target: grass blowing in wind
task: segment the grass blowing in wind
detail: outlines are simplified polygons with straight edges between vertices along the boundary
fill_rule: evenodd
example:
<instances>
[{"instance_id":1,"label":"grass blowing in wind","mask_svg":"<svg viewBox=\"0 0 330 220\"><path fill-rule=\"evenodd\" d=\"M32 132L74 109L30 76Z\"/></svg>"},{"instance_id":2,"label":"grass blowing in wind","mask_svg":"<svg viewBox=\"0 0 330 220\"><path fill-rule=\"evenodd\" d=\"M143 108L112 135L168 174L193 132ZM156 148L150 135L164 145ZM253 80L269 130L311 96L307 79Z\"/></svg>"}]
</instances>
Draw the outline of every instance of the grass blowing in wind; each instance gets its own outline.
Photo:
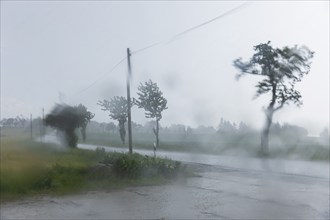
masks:
<instances>
[{"instance_id":1,"label":"grass blowing in wind","mask_svg":"<svg viewBox=\"0 0 330 220\"><path fill-rule=\"evenodd\" d=\"M54 195L72 193L98 189L114 189L129 186L146 185L163 184L175 177L184 170L179 163L168 159L156 158L135 154L130 155L122 153L107 153L102 149L99 148L95 151L72 148L64 148L60 149L52 144L37 142L30 140L28 136L19 136L17 131L4 130L1 135L11 133L11 135L1 136L1 165L0 170L1 178L0 182L1 202L14 199L18 199L24 196L46 194Z\"/></svg>"}]
</instances>

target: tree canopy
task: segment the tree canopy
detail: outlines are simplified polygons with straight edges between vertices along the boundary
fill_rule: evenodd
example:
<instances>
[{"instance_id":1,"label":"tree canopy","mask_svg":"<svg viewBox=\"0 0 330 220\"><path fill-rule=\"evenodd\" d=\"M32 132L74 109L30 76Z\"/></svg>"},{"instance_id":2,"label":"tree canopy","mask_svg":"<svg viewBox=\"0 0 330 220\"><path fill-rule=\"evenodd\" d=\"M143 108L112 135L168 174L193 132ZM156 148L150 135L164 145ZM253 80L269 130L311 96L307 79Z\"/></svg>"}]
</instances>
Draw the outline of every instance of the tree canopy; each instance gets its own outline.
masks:
<instances>
[{"instance_id":1,"label":"tree canopy","mask_svg":"<svg viewBox=\"0 0 330 220\"><path fill-rule=\"evenodd\" d=\"M138 88L138 98L135 102L139 108L144 108L145 112L145 116L148 118L154 118L159 121L162 117L162 111L166 109L167 109L167 100L163 97L163 93L160 90L156 83L153 83L150 79L149 81L144 83L143 85L141 82Z\"/></svg>"},{"instance_id":2,"label":"tree canopy","mask_svg":"<svg viewBox=\"0 0 330 220\"><path fill-rule=\"evenodd\" d=\"M149 81L144 83L143 85L141 82L138 88L138 99L133 100L137 106L144 109L146 118L155 118L156 120L156 128L153 129L154 133L156 137L156 149L159 145L159 122L162 117L162 111L163 111L168 108L167 107L167 100L163 97L163 93L160 90L156 83L153 83L150 79Z\"/></svg>"},{"instance_id":3,"label":"tree canopy","mask_svg":"<svg viewBox=\"0 0 330 220\"><path fill-rule=\"evenodd\" d=\"M255 53L249 61L243 63L242 58L234 60L234 66L241 71L237 76L239 78L242 76L247 74L263 76L265 78L256 84L257 91L255 97L268 93L272 93L272 98L269 107L276 111L282 108L284 104L288 104L291 102L299 106L302 104L301 95L299 91L295 90L295 84L301 81L304 75L308 74L310 70L311 59L314 53L304 46L298 47L297 45L293 47L285 47L281 49L272 47L269 40L267 43L260 44L254 47Z\"/></svg>"},{"instance_id":4,"label":"tree canopy","mask_svg":"<svg viewBox=\"0 0 330 220\"><path fill-rule=\"evenodd\" d=\"M47 116L46 114L45 124L52 127L64 132L66 142L69 147L76 147L78 138L75 133L75 129L80 127L86 129L87 124L94 115L90 112L88 112L86 107L82 105L72 107L68 105L62 104L57 104Z\"/></svg>"},{"instance_id":5,"label":"tree canopy","mask_svg":"<svg viewBox=\"0 0 330 220\"><path fill-rule=\"evenodd\" d=\"M103 111L108 111L109 113L110 118L118 121L119 131L122 142L125 143L125 138L126 134L125 123L127 122L128 112L128 105L127 100L125 97L121 96L115 96L108 100L98 101L98 103L97 104L101 106Z\"/></svg>"},{"instance_id":6,"label":"tree canopy","mask_svg":"<svg viewBox=\"0 0 330 220\"><path fill-rule=\"evenodd\" d=\"M260 76L264 78L256 84L257 89L255 97L269 93L271 94L271 99L265 111L266 117L266 123L261 136L261 144L262 152L264 155L268 154L269 130L272 123L273 114L280 109L286 104L292 103L298 106L302 105L302 96L295 88L296 83L301 81L303 77L309 73L310 69L311 59L314 53L304 46L285 47L281 49L272 47L270 41L260 44L254 47L255 53L249 61L243 63L242 58L234 60L234 66L241 72L237 75L237 79L246 74Z\"/></svg>"}]
</instances>

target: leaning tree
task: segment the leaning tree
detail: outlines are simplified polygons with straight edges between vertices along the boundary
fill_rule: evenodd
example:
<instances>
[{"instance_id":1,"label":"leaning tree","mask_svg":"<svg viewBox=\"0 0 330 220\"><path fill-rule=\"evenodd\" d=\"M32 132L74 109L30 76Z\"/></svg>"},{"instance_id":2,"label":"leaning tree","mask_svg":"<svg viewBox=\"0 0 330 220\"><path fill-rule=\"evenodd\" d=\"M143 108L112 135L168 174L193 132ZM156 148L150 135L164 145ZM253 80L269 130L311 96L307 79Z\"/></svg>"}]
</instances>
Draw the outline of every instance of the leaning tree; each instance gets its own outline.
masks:
<instances>
[{"instance_id":1,"label":"leaning tree","mask_svg":"<svg viewBox=\"0 0 330 220\"><path fill-rule=\"evenodd\" d=\"M111 119L116 120L118 121L119 131L122 142L125 144L125 139L126 133L125 124L127 120L128 115L127 114L128 111L127 100L125 97L121 96L115 96L109 100L98 101L98 103L97 104L101 106L103 111L109 111L109 115Z\"/></svg>"},{"instance_id":2,"label":"leaning tree","mask_svg":"<svg viewBox=\"0 0 330 220\"><path fill-rule=\"evenodd\" d=\"M86 107L82 105L72 107L68 105L62 104L57 104L52 110L48 115L47 113L45 120L45 124L61 131L64 132L66 143L69 147L76 147L78 138L75 132L75 128L86 128L87 124L94 115L92 113L88 112ZM85 111L81 111L82 108Z\"/></svg>"},{"instance_id":3,"label":"leaning tree","mask_svg":"<svg viewBox=\"0 0 330 220\"><path fill-rule=\"evenodd\" d=\"M304 46L285 47L281 49L272 47L270 40L269 42L258 45L254 47L255 53L249 61L243 63L242 58L234 60L234 66L241 72L237 75L237 79L244 75L248 74L261 76L263 79L256 84L257 91L255 97L255 98L261 95L270 93L271 97L267 107L265 108L266 122L261 134L261 153L266 157L269 153L269 133L274 113L281 109L286 104L292 103L298 106L302 105L302 96L295 88L296 83L301 81L304 75L308 74L310 70L311 59L314 53Z\"/></svg>"},{"instance_id":4,"label":"leaning tree","mask_svg":"<svg viewBox=\"0 0 330 220\"><path fill-rule=\"evenodd\" d=\"M156 137L156 148L158 148L159 144L159 122L162 117L162 111L166 109L167 109L167 100L163 97L163 93L160 90L156 83L153 83L150 79L149 81L144 83L143 85L141 82L138 88L138 99L134 101L136 105L140 108L144 108L146 118L154 118L156 121L156 128L153 128L153 131Z\"/></svg>"}]
</instances>

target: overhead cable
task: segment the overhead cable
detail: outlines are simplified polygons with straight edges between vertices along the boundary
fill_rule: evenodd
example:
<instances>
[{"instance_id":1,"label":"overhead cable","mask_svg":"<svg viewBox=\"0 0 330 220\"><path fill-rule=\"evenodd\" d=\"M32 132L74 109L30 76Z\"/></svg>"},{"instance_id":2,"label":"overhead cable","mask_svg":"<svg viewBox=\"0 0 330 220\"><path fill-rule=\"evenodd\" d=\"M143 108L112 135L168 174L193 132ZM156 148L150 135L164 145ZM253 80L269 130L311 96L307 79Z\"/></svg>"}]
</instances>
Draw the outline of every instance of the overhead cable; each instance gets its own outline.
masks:
<instances>
[{"instance_id":1,"label":"overhead cable","mask_svg":"<svg viewBox=\"0 0 330 220\"><path fill-rule=\"evenodd\" d=\"M96 84L98 81L102 79L106 76L111 73L123 62L128 58L126 57L125 57L118 62L108 71L98 78L92 83L88 86L74 94L73 96L75 96L86 91Z\"/></svg>"},{"instance_id":2,"label":"overhead cable","mask_svg":"<svg viewBox=\"0 0 330 220\"><path fill-rule=\"evenodd\" d=\"M142 48L132 52L132 54L136 54L141 52L152 48L158 46L162 44L167 44L178 39L182 36L191 32L208 24L222 18L231 14L247 6L247 5L253 3L251 2L246 2L242 4L216 17L202 23L187 29L179 33L178 33L171 37L165 40L154 43Z\"/></svg>"}]
</instances>

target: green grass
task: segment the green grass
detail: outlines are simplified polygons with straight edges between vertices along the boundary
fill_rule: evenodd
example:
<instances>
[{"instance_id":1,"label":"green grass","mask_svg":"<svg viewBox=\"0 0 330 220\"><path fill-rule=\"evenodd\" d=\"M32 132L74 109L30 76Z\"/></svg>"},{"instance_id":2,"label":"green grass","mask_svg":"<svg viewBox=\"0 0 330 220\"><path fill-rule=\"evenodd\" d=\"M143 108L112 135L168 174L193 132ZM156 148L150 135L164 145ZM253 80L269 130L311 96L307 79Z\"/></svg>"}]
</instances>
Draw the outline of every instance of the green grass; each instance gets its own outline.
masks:
<instances>
[{"instance_id":1,"label":"green grass","mask_svg":"<svg viewBox=\"0 0 330 220\"><path fill-rule=\"evenodd\" d=\"M1 142L1 162L0 173L1 177L0 182L1 201L5 201L31 195L48 194L60 195L70 193L74 193L86 190L109 189L116 189L128 186L164 184L175 175L166 175L178 171L179 165L173 161L165 159L151 158L136 154L132 155L116 153L107 153L99 149L95 151L76 149L70 149L50 144L34 142L25 135L21 133L15 133L18 135L2 135ZM148 169L156 171L148 175L142 175L143 171Z\"/></svg>"}]
</instances>

